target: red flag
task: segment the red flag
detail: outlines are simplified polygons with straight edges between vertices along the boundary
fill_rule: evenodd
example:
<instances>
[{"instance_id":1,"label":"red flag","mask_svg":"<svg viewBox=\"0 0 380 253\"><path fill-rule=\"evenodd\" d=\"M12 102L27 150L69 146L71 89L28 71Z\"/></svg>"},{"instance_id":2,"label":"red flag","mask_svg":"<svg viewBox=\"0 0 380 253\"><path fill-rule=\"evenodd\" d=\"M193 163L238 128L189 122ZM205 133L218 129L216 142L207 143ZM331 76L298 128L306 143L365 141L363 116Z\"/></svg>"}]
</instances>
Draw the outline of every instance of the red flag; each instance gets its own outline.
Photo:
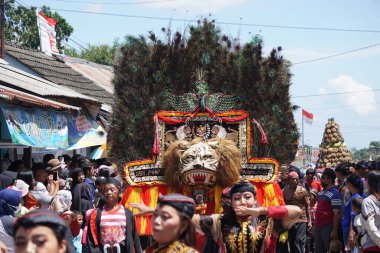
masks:
<instances>
[{"instance_id":1,"label":"red flag","mask_svg":"<svg viewBox=\"0 0 380 253\"><path fill-rule=\"evenodd\" d=\"M52 18L48 17L44 15L37 9L36 8L37 18L37 24L39 32L40 40L40 50L45 53L49 55L55 54L59 54L58 47L57 49L56 35L55 28L56 22L57 21Z\"/></svg>"},{"instance_id":2,"label":"red flag","mask_svg":"<svg viewBox=\"0 0 380 253\"><path fill-rule=\"evenodd\" d=\"M313 114L304 110L305 109L302 109L302 113L303 121L304 119L306 123L311 124L312 124L313 120Z\"/></svg>"}]
</instances>

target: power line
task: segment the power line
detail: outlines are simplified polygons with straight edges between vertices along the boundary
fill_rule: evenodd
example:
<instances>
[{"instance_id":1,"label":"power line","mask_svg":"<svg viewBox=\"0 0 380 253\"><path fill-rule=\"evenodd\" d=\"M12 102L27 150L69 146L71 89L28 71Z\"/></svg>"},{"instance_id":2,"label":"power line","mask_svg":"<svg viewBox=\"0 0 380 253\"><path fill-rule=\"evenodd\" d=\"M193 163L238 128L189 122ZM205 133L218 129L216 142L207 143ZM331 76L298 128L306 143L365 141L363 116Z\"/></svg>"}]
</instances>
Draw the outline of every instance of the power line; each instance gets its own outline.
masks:
<instances>
[{"instance_id":1,"label":"power line","mask_svg":"<svg viewBox=\"0 0 380 253\"><path fill-rule=\"evenodd\" d=\"M84 1L66 0L56 0L56 1L72 3L92 4L96 4L113 5L131 5L148 4L153 3L168 2L172 2L176 0L163 0L149 1L131 2L100 2Z\"/></svg>"},{"instance_id":2,"label":"power line","mask_svg":"<svg viewBox=\"0 0 380 253\"><path fill-rule=\"evenodd\" d=\"M77 45L83 49L87 51L89 50L89 49L83 46L79 43L69 37L68 39L70 40Z\"/></svg>"},{"instance_id":3,"label":"power line","mask_svg":"<svg viewBox=\"0 0 380 253\"><path fill-rule=\"evenodd\" d=\"M323 57L310 60L307 60L299 62L293 63L292 65L302 64L312 62L323 60L339 56L355 52L367 49L372 47L379 46L380 44L380 43L376 43L376 44L371 45L356 49L340 53L328 56Z\"/></svg>"},{"instance_id":4,"label":"power line","mask_svg":"<svg viewBox=\"0 0 380 253\"><path fill-rule=\"evenodd\" d=\"M328 107L312 108L308 108L309 111L321 110L330 109L345 108L347 108L347 106L338 106L334 107ZM369 105L380 104L377 102L373 102L375 103L370 103L358 104L354 104L357 106Z\"/></svg>"},{"instance_id":5,"label":"power line","mask_svg":"<svg viewBox=\"0 0 380 253\"><path fill-rule=\"evenodd\" d=\"M326 96L337 95L346 94L357 93L368 92L375 91L373 92L380 91L380 89L369 89L367 90L354 91L342 92L331 93L321 94L314 94L308 95L294 96L291 98L298 98L313 97Z\"/></svg>"},{"instance_id":6,"label":"power line","mask_svg":"<svg viewBox=\"0 0 380 253\"><path fill-rule=\"evenodd\" d=\"M247 23L225 22L219 21L215 21L215 23L223 25L245 26L256 27L278 28L283 29L287 29L310 30L328 31L345 32L350 32L371 33L380 33L380 30L353 29L334 28L314 27L291 26L277 25L257 24ZM172 21L183 22L197 22L193 20L175 18L158 17L150 16L132 15L102 12L82 11L78 10L60 9L51 9L51 10L76 13L89 14L120 17L133 18L147 19L158 20Z\"/></svg>"}]
</instances>

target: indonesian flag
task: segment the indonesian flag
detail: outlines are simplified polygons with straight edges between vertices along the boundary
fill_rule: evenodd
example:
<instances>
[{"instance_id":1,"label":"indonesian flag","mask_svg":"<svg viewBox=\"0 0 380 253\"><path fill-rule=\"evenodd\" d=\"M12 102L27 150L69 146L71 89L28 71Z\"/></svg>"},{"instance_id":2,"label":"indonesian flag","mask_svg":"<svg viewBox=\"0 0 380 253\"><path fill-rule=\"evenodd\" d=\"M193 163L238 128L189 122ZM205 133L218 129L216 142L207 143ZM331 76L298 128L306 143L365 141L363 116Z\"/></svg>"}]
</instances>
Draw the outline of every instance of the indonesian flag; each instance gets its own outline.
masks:
<instances>
[{"instance_id":1,"label":"indonesian flag","mask_svg":"<svg viewBox=\"0 0 380 253\"><path fill-rule=\"evenodd\" d=\"M303 108L302 111L302 117L305 122L309 124L312 124L313 120L313 114L304 110Z\"/></svg>"},{"instance_id":2,"label":"indonesian flag","mask_svg":"<svg viewBox=\"0 0 380 253\"><path fill-rule=\"evenodd\" d=\"M40 50L45 53L49 55L55 54L59 54L56 41L56 34L55 30L56 20L52 18L46 16L41 12L37 9L36 8L37 20L37 24L39 32L40 42Z\"/></svg>"}]
</instances>

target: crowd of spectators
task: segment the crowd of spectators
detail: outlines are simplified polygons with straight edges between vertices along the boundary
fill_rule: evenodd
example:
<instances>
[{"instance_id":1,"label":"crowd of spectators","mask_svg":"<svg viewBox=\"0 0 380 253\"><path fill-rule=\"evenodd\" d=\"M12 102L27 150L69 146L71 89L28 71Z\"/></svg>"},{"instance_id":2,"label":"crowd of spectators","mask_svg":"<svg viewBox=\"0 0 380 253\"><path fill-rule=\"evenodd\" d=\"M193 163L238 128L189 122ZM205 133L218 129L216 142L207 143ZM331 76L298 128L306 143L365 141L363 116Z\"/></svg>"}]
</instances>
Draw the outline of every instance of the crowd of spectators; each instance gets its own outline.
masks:
<instances>
[{"instance_id":1,"label":"crowd of spectators","mask_svg":"<svg viewBox=\"0 0 380 253\"><path fill-rule=\"evenodd\" d=\"M304 174L295 166L283 166L278 180L283 192L285 203L298 206L302 209L302 214L298 221L288 232L288 241L278 242L277 252L305 253L346 252L350 253L365 252L380 252L380 160L376 161L360 161L356 163L340 163L334 168L314 168L310 165Z\"/></svg>"},{"instance_id":2,"label":"crowd of spectators","mask_svg":"<svg viewBox=\"0 0 380 253\"><path fill-rule=\"evenodd\" d=\"M70 229L69 233L65 233L64 237L58 236L58 248L66 252L104 252L97 247L100 243L106 247L117 243L121 249L135 246L134 252L140 252L141 249L136 230L132 213L119 204L120 197L125 188L125 182L119 174L115 166L105 159L92 162L84 156L78 155L71 157L67 155L56 157L52 154L45 154L42 162L34 163L31 169L27 170L23 160L10 161L8 168L3 168L0 177L0 239L8 253L17 252L25 252L26 244L19 243L26 240L27 234L18 237L18 232L23 233L27 226L26 221L31 221L34 213L41 215L43 209L50 218L45 223L51 223L58 215ZM94 215L96 223L93 231L88 231L87 226L90 221L90 215ZM133 238L123 236L126 230L135 232ZM92 235L94 230L97 234L98 238L91 237L91 241L86 240L87 234ZM22 222L17 222L20 226L14 226L18 216ZM120 213L119 220L115 219L113 215ZM107 221L107 215L111 215L112 219ZM36 225L30 224L32 231ZM100 224L99 219L106 220ZM53 227L60 227L56 223ZM65 245L61 244L64 239ZM128 243L123 242L129 239Z\"/></svg>"},{"instance_id":3,"label":"crowd of spectators","mask_svg":"<svg viewBox=\"0 0 380 253\"><path fill-rule=\"evenodd\" d=\"M47 252L143 252L136 229L135 219L130 210L119 204L120 198L127 185L114 165L104 159L95 163L80 155L55 157L51 154L46 154L41 163L34 163L31 169L27 170L22 160L8 162L8 167L1 165L0 182L0 249L7 249L7 252L37 252L25 249L29 247L46 248ZM298 206L303 212L296 222L287 232L286 241L282 235L277 244L277 252L284 253L369 252L380 252L380 162L361 161L356 163L341 163L335 168L307 168L305 174L293 166L282 167L278 182L283 191L285 204ZM63 230L63 226L69 227L69 231ZM53 223L60 216L59 222ZM51 250L52 244L56 250Z\"/></svg>"}]
</instances>

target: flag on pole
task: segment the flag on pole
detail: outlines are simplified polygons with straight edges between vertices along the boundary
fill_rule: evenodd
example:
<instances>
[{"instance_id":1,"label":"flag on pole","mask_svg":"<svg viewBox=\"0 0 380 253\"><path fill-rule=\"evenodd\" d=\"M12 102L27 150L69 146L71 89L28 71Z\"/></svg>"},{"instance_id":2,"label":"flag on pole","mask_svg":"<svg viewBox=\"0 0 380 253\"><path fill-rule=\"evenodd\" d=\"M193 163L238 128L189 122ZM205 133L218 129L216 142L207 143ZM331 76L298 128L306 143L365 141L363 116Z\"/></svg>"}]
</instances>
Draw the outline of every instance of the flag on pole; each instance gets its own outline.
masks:
<instances>
[{"instance_id":1,"label":"flag on pole","mask_svg":"<svg viewBox=\"0 0 380 253\"><path fill-rule=\"evenodd\" d=\"M55 30L56 20L52 18L46 16L41 12L37 9L36 8L37 20L37 24L39 32L40 42L40 50L45 53L49 55L55 54L59 54L56 41L56 34Z\"/></svg>"},{"instance_id":2,"label":"flag on pole","mask_svg":"<svg viewBox=\"0 0 380 253\"><path fill-rule=\"evenodd\" d=\"M302 111L302 117L305 122L309 124L312 124L313 120L313 114L304 110L303 108Z\"/></svg>"}]
</instances>

